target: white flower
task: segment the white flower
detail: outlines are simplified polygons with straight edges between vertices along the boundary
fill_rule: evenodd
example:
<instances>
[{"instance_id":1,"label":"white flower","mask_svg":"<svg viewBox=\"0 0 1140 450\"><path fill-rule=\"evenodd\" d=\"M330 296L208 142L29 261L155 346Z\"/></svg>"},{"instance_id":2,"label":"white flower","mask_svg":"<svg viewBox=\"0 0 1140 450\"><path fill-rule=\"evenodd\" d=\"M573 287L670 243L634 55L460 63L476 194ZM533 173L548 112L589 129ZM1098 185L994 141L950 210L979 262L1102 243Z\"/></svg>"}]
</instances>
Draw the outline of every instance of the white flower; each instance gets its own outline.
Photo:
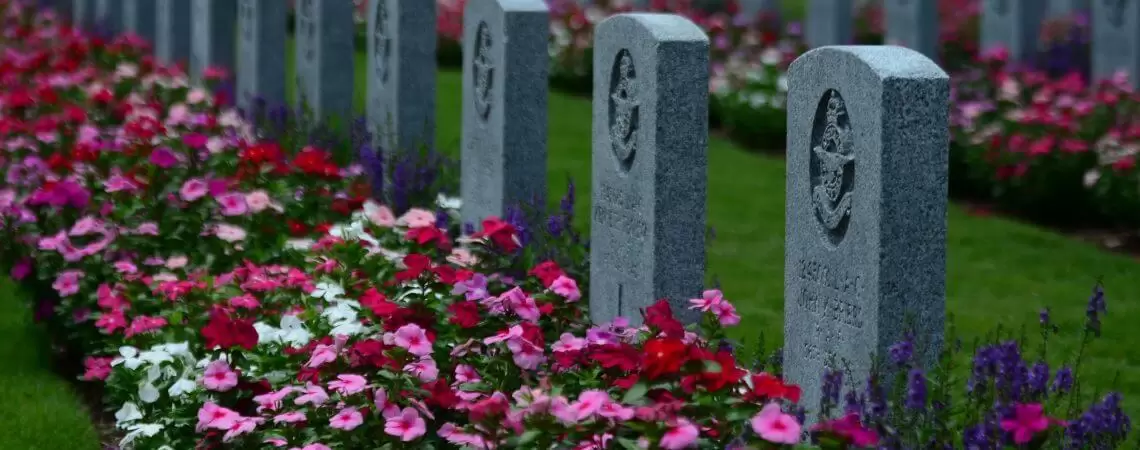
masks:
<instances>
[{"instance_id":1,"label":"white flower","mask_svg":"<svg viewBox=\"0 0 1140 450\"><path fill-rule=\"evenodd\" d=\"M322 298L329 301L339 300L340 296L345 294L344 288L334 283L323 282L317 284L314 290L310 295L315 298Z\"/></svg>"},{"instance_id":2,"label":"white flower","mask_svg":"<svg viewBox=\"0 0 1140 450\"><path fill-rule=\"evenodd\" d=\"M128 427L129 432L121 439L119 446L123 448L130 448L127 446L140 436L152 437L159 433L165 426L161 424L135 424Z\"/></svg>"},{"instance_id":3,"label":"white flower","mask_svg":"<svg viewBox=\"0 0 1140 450\"><path fill-rule=\"evenodd\" d=\"M296 347L304 347L312 338L312 334L304 328L303 322L295 315L284 315L281 320L281 324L280 333L278 337L281 342L290 344Z\"/></svg>"},{"instance_id":4,"label":"white flower","mask_svg":"<svg viewBox=\"0 0 1140 450\"><path fill-rule=\"evenodd\" d=\"M197 389L197 384L192 380L181 378L172 384L168 390L168 394L172 397L178 397L194 391Z\"/></svg>"},{"instance_id":5,"label":"white flower","mask_svg":"<svg viewBox=\"0 0 1140 450\"><path fill-rule=\"evenodd\" d=\"M193 359L193 355L189 350L189 346L188 342L182 342L178 343L170 343L157 345L151 348L155 351L162 351L168 353L173 356L186 357Z\"/></svg>"},{"instance_id":6,"label":"white flower","mask_svg":"<svg viewBox=\"0 0 1140 450\"><path fill-rule=\"evenodd\" d=\"M170 362L174 360L171 355L165 351L159 350L147 350L138 355L140 359L154 365L160 364L164 362Z\"/></svg>"},{"instance_id":7,"label":"white flower","mask_svg":"<svg viewBox=\"0 0 1140 450\"><path fill-rule=\"evenodd\" d=\"M443 195L445 194L440 193L436 200L436 204L441 208L451 210L457 210L461 208L462 204L462 198L458 197L450 197Z\"/></svg>"},{"instance_id":8,"label":"white flower","mask_svg":"<svg viewBox=\"0 0 1140 450\"><path fill-rule=\"evenodd\" d=\"M113 359L111 365L114 366L121 364L125 367L131 370L135 370L143 364L144 360L138 357L139 353L137 348L129 346L123 346L119 348L120 356Z\"/></svg>"},{"instance_id":9,"label":"white flower","mask_svg":"<svg viewBox=\"0 0 1140 450\"><path fill-rule=\"evenodd\" d=\"M332 307L326 308L321 314L322 317L331 324L335 325L346 320L355 320L357 317L357 313L356 309L358 305L353 305L354 302L344 301L335 303Z\"/></svg>"},{"instance_id":10,"label":"white flower","mask_svg":"<svg viewBox=\"0 0 1140 450\"><path fill-rule=\"evenodd\" d=\"M258 344L260 345L279 342L280 338L280 330L279 330L271 325L261 322L257 322L253 325L258 335Z\"/></svg>"},{"instance_id":11,"label":"white flower","mask_svg":"<svg viewBox=\"0 0 1140 450\"><path fill-rule=\"evenodd\" d=\"M311 239L290 239L285 242L285 248L293 250L301 250L303 251L311 249L315 242Z\"/></svg>"},{"instance_id":12,"label":"white flower","mask_svg":"<svg viewBox=\"0 0 1140 450\"><path fill-rule=\"evenodd\" d=\"M779 92L788 92L788 78L785 73L778 78L777 83L777 87Z\"/></svg>"},{"instance_id":13,"label":"white flower","mask_svg":"<svg viewBox=\"0 0 1140 450\"><path fill-rule=\"evenodd\" d=\"M352 320L346 320L337 324L330 330L329 334L333 336L343 335L346 336L354 336L363 333L365 330L364 326L358 321Z\"/></svg>"},{"instance_id":14,"label":"white flower","mask_svg":"<svg viewBox=\"0 0 1140 450\"><path fill-rule=\"evenodd\" d=\"M143 416L137 405L132 402L126 402L115 414L116 422L116 426L120 428L124 428L124 425L129 422L143 418Z\"/></svg>"}]
</instances>

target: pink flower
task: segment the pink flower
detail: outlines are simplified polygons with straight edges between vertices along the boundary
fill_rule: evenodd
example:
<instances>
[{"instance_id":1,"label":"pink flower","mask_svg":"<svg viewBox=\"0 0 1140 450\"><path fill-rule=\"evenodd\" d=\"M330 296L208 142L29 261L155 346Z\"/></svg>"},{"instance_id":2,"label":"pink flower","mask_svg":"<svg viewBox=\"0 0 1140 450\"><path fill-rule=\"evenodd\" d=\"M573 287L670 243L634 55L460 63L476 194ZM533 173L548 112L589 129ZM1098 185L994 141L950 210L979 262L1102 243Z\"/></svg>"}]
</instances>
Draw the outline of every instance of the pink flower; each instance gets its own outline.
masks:
<instances>
[{"instance_id":1,"label":"pink flower","mask_svg":"<svg viewBox=\"0 0 1140 450\"><path fill-rule=\"evenodd\" d=\"M755 416L751 420L751 427L761 438L772 443L785 444L796 444L800 441L801 426L793 416L783 413L777 403L769 403Z\"/></svg>"},{"instance_id":2,"label":"pink flower","mask_svg":"<svg viewBox=\"0 0 1140 450\"><path fill-rule=\"evenodd\" d=\"M275 424L284 423L296 423L305 421L306 419L304 412L300 411L293 411L274 416L273 421Z\"/></svg>"},{"instance_id":3,"label":"pink flower","mask_svg":"<svg viewBox=\"0 0 1140 450\"><path fill-rule=\"evenodd\" d=\"M84 359L85 373L83 374L82 379L90 381L95 380L105 380L109 375L111 371L111 362L114 358L106 357L88 357Z\"/></svg>"},{"instance_id":4,"label":"pink flower","mask_svg":"<svg viewBox=\"0 0 1140 450\"><path fill-rule=\"evenodd\" d=\"M299 405L310 403L314 405L319 405L328 401L329 399L328 395L324 389L318 386L309 383L303 391L303 394L294 399L294 404Z\"/></svg>"},{"instance_id":5,"label":"pink flower","mask_svg":"<svg viewBox=\"0 0 1140 450\"><path fill-rule=\"evenodd\" d=\"M718 319L719 323L723 326L733 326L740 323L741 317L737 314L734 306L727 301L723 301L711 307L711 311Z\"/></svg>"},{"instance_id":6,"label":"pink flower","mask_svg":"<svg viewBox=\"0 0 1140 450\"><path fill-rule=\"evenodd\" d=\"M363 416L356 408L345 408L339 412L330 419L330 426L333 428L349 431L357 427L363 423Z\"/></svg>"},{"instance_id":7,"label":"pink flower","mask_svg":"<svg viewBox=\"0 0 1140 450\"><path fill-rule=\"evenodd\" d=\"M168 147L161 147L154 150L151 154L149 160L154 165L164 169L172 167L179 162L176 154Z\"/></svg>"},{"instance_id":8,"label":"pink flower","mask_svg":"<svg viewBox=\"0 0 1140 450\"><path fill-rule=\"evenodd\" d=\"M117 272L124 274L132 274L137 273L138 267L132 262L128 260L120 260L113 263L113 266Z\"/></svg>"},{"instance_id":9,"label":"pink flower","mask_svg":"<svg viewBox=\"0 0 1140 450\"><path fill-rule=\"evenodd\" d=\"M1037 403L1032 404L1016 404L1013 418L1001 420L1000 426L1003 430L1012 434L1016 444L1025 444L1031 441L1036 433L1042 432L1048 428L1049 424L1049 419L1044 415L1042 405Z\"/></svg>"},{"instance_id":10,"label":"pink flower","mask_svg":"<svg viewBox=\"0 0 1140 450\"><path fill-rule=\"evenodd\" d=\"M55 281L53 282L52 287L58 292L61 297L66 297L74 294L79 291L79 280L86 274L80 270L65 270L67 271L60 272Z\"/></svg>"},{"instance_id":11,"label":"pink flower","mask_svg":"<svg viewBox=\"0 0 1140 450\"><path fill-rule=\"evenodd\" d=\"M227 224L217 224L214 233L218 238L231 243L243 240L246 238L246 231L239 227Z\"/></svg>"},{"instance_id":12,"label":"pink flower","mask_svg":"<svg viewBox=\"0 0 1140 450\"><path fill-rule=\"evenodd\" d=\"M208 428L212 428L220 430L229 430L241 416L236 412L217 405L212 402L207 402L198 410L198 422L196 430L200 432Z\"/></svg>"},{"instance_id":13,"label":"pink flower","mask_svg":"<svg viewBox=\"0 0 1140 450\"><path fill-rule=\"evenodd\" d=\"M425 434L426 428L426 423L420 416L416 410L410 407L406 407L399 414L387 419L385 425L385 432L390 435L398 437L405 442L411 441Z\"/></svg>"},{"instance_id":14,"label":"pink flower","mask_svg":"<svg viewBox=\"0 0 1140 450\"><path fill-rule=\"evenodd\" d=\"M248 293L229 299L229 305L236 308L255 309L259 307L260 303L258 299L249 293Z\"/></svg>"},{"instance_id":15,"label":"pink flower","mask_svg":"<svg viewBox=\"0 0 1140 450\"><path fill-rule=\"evenodd\" d=\"M310 359L305 365L306 367L315 368L325 364L336 360L338 355L336 347L332 345L318 344L314 349Z\"/></svg>"},{"instance_id":16,"label":"pink flower","mask_svg":"<svg viewBox=\"0 0 1140 450\"><path fill-rule=\"evenodd\" d=\"M258 412L263 412L267 410L271 411L276 410L281 407L281 403L285 397L294 392L294 387L288 386L279 390L255 396L253 399L259 405L257 409Z\"/></svg>"},{"instance_id":17,"label":"pink flower","mask_svg":"<svg viewBox=\"0 0 1140 450\"><path fill-rule=\"evenodd\" d=\"M173 256L166 260L165 265L166 269L175 270L184 267L188 264L188 258L183 255L177 255Z\"/></svg>"},{"instance_id":18,"label":"pink flower","mask_svg":"<svg viewBox=\"0 0 1140 450\"><path fill-rule=\"evenodd\" d=\"M182 200L189 202L197 200L205 196L208 191L208 185L204 180L197 178L193 178L186 181L179 190L179 194Z\"/></svg>"},{"instance_id":19,"label":"pink flower","mask_svg":"<svg viewBox=\"0 0 1140 450\"><path fill-rule=\"evenodd\" d=\"M319 443L312 443L301 448L301 450L332 450L331 448L323 444Z\"/></svg>"},{"instance_id":20,"label":"pink flower","mask_svg":"<svg viewBox=\"0 0 1140 450\"><path fill-rule=\"evenodd\" d=\"M225 216L239 216L244 214L248 211L245 196L239 193L229 193L218 197L217 200L221 207L221 214Z\"/></svg>"},{"instance_id":21,"label":"pink flower","mask_svg":"<svg viewBox=\"0 0 1140 450\"><path fill-rule=\"evenodd\" d=\"M689 300L691 309L699 310L703 312L712 312L718 319L719 323L723 326L731 326L739 324L740 318L732 304L723 298L723 293L719 290L707 290L702 293L702 298Z\"/></svg>"},{"instance_id":22,"label":"pink flower","mask_svg":"<svg viewBox=\"0 0 1140 450\"><path fill-rule=\"evenodd\" d=\"M395 345L408 350L412 354L418 356L430 355L432 351L432 345L423 329L414 323L412 324L407 324L401 327L395 332L394 341Z\"/></svg>"},{"instance_id":23,"label":"pink flower","mask_svg":"<svg viewBox=\"0 0 1140 450\"><path fill-rule=\"evenodd\" d=\"M596 390L588 390L580 394L577 402L569 406L575 414L578 421L584 420L592 416L596 413L605 405L612 401L607 392Z\"/></svg>"},{"instance_id":24,"label":"pink flower","mask_svg":"<svg viewBox=\"0 0 1140 450\"><path fill-rule=\"evenodd\" d=\"M435 226L436 221L436 217L434 213L423 209L413 208L408 211L396 221L396 225L401 225L410 228L418 228L431 226Z\"/></svg>"},{"instance_id":25,"label":"pink flower","mask_svg":"<svg viewBox=\"0 0 1140 450\"><path fill-rule=\"evenodd\" d=\"M567 302L577 302L581 297L581 293L577 284L576 281L564 275L562 275L555 279L550 286L550 290L563 297L564 297Z\"/></svg>"},{"instance_id":26,"label":"pink flower","mask_svg":"<svg viewBox=\"0 0 1140 450\"><path fill-rule=\"evenodd\" d=\"M246 203L250 211L257 213L261 212L267 209L271 208L279 212L283 210L282 206L272 201L269 195L263 190L257 190L247 194L245 198Z\"/></svg>"},{"instance_id":27,"label":"pink flower","mask_svg":"<svg viewBox=\"0 0 1140 450\"><path fill-rule=\"evenodd\" d=\"M434 360L429 357L422 357L420 360L411 362L404 366L403 371L414 375L422 381L425 382L433 382L438 378L439 372L438 368Z\"/></svg>"},{"instance_id":28,"label":"pink flower","mask_svg":"<svg viewBox=\"0 0 1140 450\"><path fill-rule=\"evenodd\" d=\"M328 388L343 395L349 395L361 392L367 387L367 379L359 375L351 374L342 374L337 376L337 380L330 382Z\"/></svg>"},{"instance_id":29,"label":"pink flower","mask_svg":"<svg viewBox=\"0 0 1140 450\"><path fill-rule=\"evenodd\" d=\"M671 450L687 448L694 445L699 435L699 431L697 427L686 419L682 418L678 418L675 423L664 433L659 444L661 448Z\"/></svg>"},{"instance_id":30,"label":"pink flower","mask_svg":"<svg viewBox=\"0 0 1140 450\"><path fill-rule=\"evenodd\" d=\"M157 316L136 316L131 322L125 333L125 337L130 337L141 334L160 329L166 325L167 321L165 318Z\"/></svg>"},{"instance_id":31,"label":"pink flower","mask_svg":"<svg viewBox=\"0 0 1140 450\"><path fill-rule=\"evenodd\" d=\"M232 370L227 362L219 359L209 364L205 371L202 382L207 389L223 392L227 391L234 387L238 384L238 374Z\"/></svg>"},{"instance_id":32,"label":"pink flower","mask_svg":"<svg viewBox=\"0 0 1140 450\"><path fill-rule=\"evenodd\" d=\"M264 419L249 417L239 417L234 423L226 432L223 437L223 442L228 442L236 437L253 431L257 425L261 423Z\"/></svg>"}]
</instances>

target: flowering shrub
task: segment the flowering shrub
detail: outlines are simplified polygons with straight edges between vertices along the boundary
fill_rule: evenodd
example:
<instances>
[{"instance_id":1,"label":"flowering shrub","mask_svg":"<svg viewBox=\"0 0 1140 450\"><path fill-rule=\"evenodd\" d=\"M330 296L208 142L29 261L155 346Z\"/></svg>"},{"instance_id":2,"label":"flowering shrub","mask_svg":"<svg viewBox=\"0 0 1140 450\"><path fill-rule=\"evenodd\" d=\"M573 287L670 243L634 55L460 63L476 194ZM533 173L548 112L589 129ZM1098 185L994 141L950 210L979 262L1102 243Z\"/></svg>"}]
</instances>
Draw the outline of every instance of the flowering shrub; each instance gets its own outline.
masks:
<instances>
[{"instance_id":1,"label":"flowering shrub","mask_svg":"<svg viewBox=\"0 0 1140 450\"><path fill-rule=\"evenodd\" d=\"M589 323L585 252L572 224L573 190L543 223L528 222L520 208L469 231L457 223L459 201L445 197L397 209L368 200L361 167L336 165L332 149L284 144L304 141L291 135L270 142L209 90L188 86L184 74L149 61L129 37L107 43L86 37L10 0L1 0L6 51L0 58L0 130L6 150L0 208L13 277L43 287L60 300L47 315L84 354L82 380L101 384L125 448L578 448L903 448L1040 444L1070 448L1118 445L1131 428L1112 393L1083 413L1058 407L1050 399L1077 399L1079 358L1052 376L1048 366L1024 361L1016 340L978 348L964 406L951 409L952 357L928 376L913 360L922 343L905 341L891 349L892 369L872 378L905 382L868 384L866 392L847 391L842 414L837 414L843 373L825 374L822 411L815 425L806 426L798 387L781 381L779 361L761 358L749 369L725 333L742 319L719 290L709 290L687 304L703 314L699 323L685 328L663 300L642 311L639 326L622 317L605 324ZM1090 301L1085 341L1094 335L1106 305L1099 290Z\"/></svg>"},{"instance_id":2,"label":"flowering shrub","mask_svg":"<svg viewBox=\"0 0 1140 450\"><path fill-rule=\"evenodd\" d=\"M986 60L987 64L954 78L952 170L960 174L952 181L952 187L962 195L995 199L1004 207L1025 213L1040 220L1075 225L1106 223L1132 225L1140 222L1140 179L1136 172L1137 139L1140 135L1138 97L1124 76L1091 86L1077 73L1053 80L1040 71L1010 69L1004 61L1004 54L999 53ZM1055 208L1058 202L1067 206L1062 209Z\"/></svg>"}]
</instances>

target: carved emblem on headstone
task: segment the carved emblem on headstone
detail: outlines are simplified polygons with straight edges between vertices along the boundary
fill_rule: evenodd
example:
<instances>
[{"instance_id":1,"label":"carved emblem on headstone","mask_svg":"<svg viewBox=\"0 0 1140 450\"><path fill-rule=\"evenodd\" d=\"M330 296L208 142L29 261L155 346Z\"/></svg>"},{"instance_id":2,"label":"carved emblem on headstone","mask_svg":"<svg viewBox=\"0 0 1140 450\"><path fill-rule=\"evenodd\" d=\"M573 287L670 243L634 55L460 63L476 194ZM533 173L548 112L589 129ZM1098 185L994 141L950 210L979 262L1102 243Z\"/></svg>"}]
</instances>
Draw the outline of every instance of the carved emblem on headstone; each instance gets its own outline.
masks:
<instances>
[{"instance_id":1,"label":"carved emblem on headstone","mask_svg":"<svg viewBox=\"0 0 1140 450\"><path fill-rule=\"evenodd\" d=\"M1105 8L1105 12L1108 22L1113 26L1119 28L1124 24L1125 10L1129 4L1129 0L1102 0Z\"/></svg>"},{"instance_id":2,"label":"carved emblem on headstone","mask_svg":"<svg viewBox=\"0 0 1140 450\"><path fill-rule=\"evenodd\" d=\"M473 97L477 113L482 120L486 120L489 116L492 102L491 93L494 79L495 69L491 48L493 44L490 29L486 22L480 22L477 28L473 45L472 70L472 77Z\"/></svg>"},{"instance_id":3,"label":"carved emblem on headstone","mask_svg":"<svg viewBox=\"0 0 1140 450\"><path fill-rule=\"evenodd\" d=\"M373 65L376 78L380 84L386 84L389 77L389 63L391 52L391 42L388 5L387 0L378 0L374 21L374 29L372 30L373 46Z\"/></svg>"},{"instance_id":4,"label":"carved emblem on headstone","mask_svg":"<svg viewBox=\"0 0 1140 450\"><path fill-rule=\"evenodd\" d=\"M616 55L611 72L609 103L609 131L613 152L622 171L628 171L635 157L637 146L637 133L639 129L640 107L638 96L637 75L632 56L628 50L622 49Z\"/></svg>"},{"instance_id":5,"label":"carved emblem on headstone","mask_svg":"<svg viewBox=\"0 0 1140 450\"><path fill-rule=\"evenodd\" d=\"M854 180L854 167L853 140L851 134L849 119L844 102L837 90L829 89L824 94L817 108L812 129L810 175L811 183L811 198L816 217L833 245L840 243L846 232L852 207Z\"/></svg>"},{"instance_id":6,"label":"carved emblem on headstone","mask_svg":"<svg viewBox=\"0 0 1140 450\"><path fill-rule=\"evenodd\" d=\"M999 15L1005 15L1008 11L1009 7L1008 0L988 0L994 12Z\"/></svg>"}]
</instances>

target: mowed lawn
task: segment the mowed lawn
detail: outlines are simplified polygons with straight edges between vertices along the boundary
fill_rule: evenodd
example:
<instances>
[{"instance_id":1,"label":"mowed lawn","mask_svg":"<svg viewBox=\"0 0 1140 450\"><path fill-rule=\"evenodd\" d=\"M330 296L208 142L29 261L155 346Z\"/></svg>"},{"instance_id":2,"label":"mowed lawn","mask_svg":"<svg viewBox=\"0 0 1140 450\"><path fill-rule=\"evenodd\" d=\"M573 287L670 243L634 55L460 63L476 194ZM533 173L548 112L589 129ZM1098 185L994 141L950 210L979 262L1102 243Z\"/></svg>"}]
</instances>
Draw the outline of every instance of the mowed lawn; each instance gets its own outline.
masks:
<instances>
[{"instance_id":1,"label":"mowed lawn","mask_svg":"<svg viewBox=\"0 0 1140 450\"><path fill-rule=\"evenodd\" d=\"M1140 329L1128 328L1140 315L1140 259L1108 252L1048 230L1004 218L975 216L959 205L951 205L949 217L947 276L947 308L967 350L974 338L981 338L998 327L1019 334L1023 326L1030 336L1037 336L1038 310L1049 307L1055 322L1061 326L1061 334L1050 341L1051 363L1055 370L1061 356L1075 354L1083 321L1086 302L1097 280L1103 280L1107 294L1109 313L1103 324L1103 336L1086 349L1086 365L1079 370L1088 394L1114 389L1124 392L1127 409L1134 416L1140 415ZM782 341L785 186L785 165L783 159L749 152L723 139L711 138L709 152L708 183L708 221L716 236L707 246L709 283L715 278L743 316L743 325L735 329L735 336L750 344L762 333L771 346ZM588 99L552 91L549 98L548 176L551 184L549 202L555 208L569 178L576 182L578 227L589 228L591 107ZM438 75L437 108L437 146L458 158L461 132L461 75L458 69L443 68ZM364 53L357 53L357 93L364 93ZM357 108L362 111L364 96L357 94Z\"/></svg>"},{"instance_id":2,"label":"mowed lawn","mask_svg":"<svg viewBox=\"0 0 1140 450\"><path fill-rule=\"evenodd\" d=\"M7 277L0 277L0 400L0 425L4 431L0 433L0 449L56 450L61 449L100 449L99 438L91 422L89 413L70 383L52 369L48 335L32 321L31 302Z\"/></svg>"}]
</instances>

